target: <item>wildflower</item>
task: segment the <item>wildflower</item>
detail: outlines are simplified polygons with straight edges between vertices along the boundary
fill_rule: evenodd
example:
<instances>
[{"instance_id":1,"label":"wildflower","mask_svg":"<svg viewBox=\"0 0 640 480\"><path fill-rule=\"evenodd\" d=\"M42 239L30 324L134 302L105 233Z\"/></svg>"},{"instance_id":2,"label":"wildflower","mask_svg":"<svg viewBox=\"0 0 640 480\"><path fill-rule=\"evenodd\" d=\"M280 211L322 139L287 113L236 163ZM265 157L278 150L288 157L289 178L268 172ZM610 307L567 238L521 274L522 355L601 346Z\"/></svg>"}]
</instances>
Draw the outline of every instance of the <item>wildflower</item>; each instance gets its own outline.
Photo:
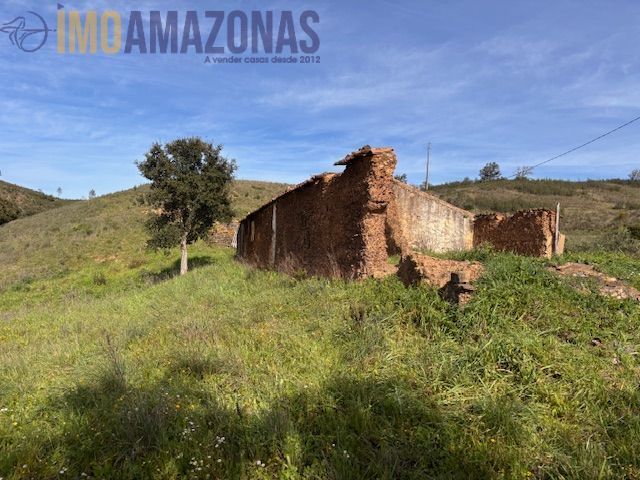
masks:
<instances>
[{"instance_id":1,"label":"wildflower","mask_svg":"<svg viewBox=\"0 0 640 480\"><path fill-rule=\"evenodd\" d=\"M9 411L9 409L5 407L4 407L0 409L0 413L5 413Z\"/></svg>"},{"instance_id":2,"label":"wildflower","mask_svg":"<svg viewBox=\"0 0 640 480\"><path fill-rule=\"evenodd\" d=\"M221 463L222 461L221 457L220 459L219 457L217 460L217 463Z\"/></svg>"}]
</instances>

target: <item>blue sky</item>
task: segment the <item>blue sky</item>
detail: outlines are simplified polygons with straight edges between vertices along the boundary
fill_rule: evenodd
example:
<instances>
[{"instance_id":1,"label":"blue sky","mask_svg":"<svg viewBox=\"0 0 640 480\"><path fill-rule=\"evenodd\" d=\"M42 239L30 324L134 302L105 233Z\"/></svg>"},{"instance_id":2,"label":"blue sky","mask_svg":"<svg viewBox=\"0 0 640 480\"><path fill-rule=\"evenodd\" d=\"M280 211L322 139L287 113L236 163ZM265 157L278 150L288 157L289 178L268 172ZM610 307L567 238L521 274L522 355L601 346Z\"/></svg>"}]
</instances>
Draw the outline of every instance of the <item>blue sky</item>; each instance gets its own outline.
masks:
<instances>
[{"instance_id":1,"label":"blue sky","mask_svg":"<svg viewBox=\"0 0 640 480\"><path fill-rule=\"evenodd\" d=\"M268 10L319 11L320 65L205 65L200 55L58 55L53 37L44 49L30 55L12 47L7 34L0 34L0 169L4 180L52 193L60 186L65 197L84 197L92 187L100 194L124 189L143 182L134 164L155 141L165 142L181 136L200 136L225 146L225 153L239 162L238 178L298 182L315 173L336 169L331 164L364 144L395 147L399 158L398 173L406 173L413 184L422 182L427 141L433 143L431 178L434 184L474 176L487 161L497 161L506 175L519 166L534 164L588 140L640 114L640 4L636 1L492 1L464 0L274 1L230 0L169 2L164 0L124 1L97 0L64 2L67 9L117 10L127 17L130 10ZM640 126L639 122L594 145L537 169L534 176L574 179L624 177L640 164ZM38 12L54 25L56 2L3 0L0 10L3 24L30 9Z\"/></svg>"}]
</instances>

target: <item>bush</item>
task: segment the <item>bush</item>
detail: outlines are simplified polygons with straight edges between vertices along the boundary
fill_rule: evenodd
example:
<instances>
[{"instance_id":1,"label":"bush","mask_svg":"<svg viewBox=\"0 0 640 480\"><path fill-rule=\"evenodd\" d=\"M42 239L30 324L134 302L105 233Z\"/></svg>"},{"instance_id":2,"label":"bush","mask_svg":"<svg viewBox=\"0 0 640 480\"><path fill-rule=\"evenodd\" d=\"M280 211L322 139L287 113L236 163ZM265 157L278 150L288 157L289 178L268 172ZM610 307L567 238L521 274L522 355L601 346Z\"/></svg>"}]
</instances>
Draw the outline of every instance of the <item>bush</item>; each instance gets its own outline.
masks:
<instances>
[{"instance_id":1,"label":"bush","mask_svg":"<svg viewBox=\"0 0 640 480\"><path fill-rule=\"evenodd\" d=\"M612 231L603 233L597 242L597 246L601 249L605 251L627 253L636 254L640 254L640 241L638 240L640 231L640 227L638 226L630 227L622 226Z\"/></svg>"},{"instance_id":2,"label":"bush","mask_svg":"<svg viewBox=\"0 0 640 480\"><path fill-rule=\"evenodd\" d=\"M635 225L631 225L627 226L627 228L631 237L636 240L640 240L640 224L633 224Z\"/></svg>"},{"instance_id":3,"label":"bush","mask_svg":"<svg viewBox=\"0 0 640 480\"><path fill-rule=\"evenodd\" d=\"M14 204L4 199L0 198L0 225L7 223L18 218L20 214L18 207Z\"/></svg>"}]
</instances>

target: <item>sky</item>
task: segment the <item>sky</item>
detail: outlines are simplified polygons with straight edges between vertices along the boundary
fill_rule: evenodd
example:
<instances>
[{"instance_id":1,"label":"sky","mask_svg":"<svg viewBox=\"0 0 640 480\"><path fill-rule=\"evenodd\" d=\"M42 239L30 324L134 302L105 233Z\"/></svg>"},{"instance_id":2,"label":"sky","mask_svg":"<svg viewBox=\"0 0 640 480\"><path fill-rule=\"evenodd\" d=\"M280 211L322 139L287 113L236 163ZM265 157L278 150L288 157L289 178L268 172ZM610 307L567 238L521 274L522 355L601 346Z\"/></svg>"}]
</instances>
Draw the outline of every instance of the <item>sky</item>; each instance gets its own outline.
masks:
<instances>
[{"instance_id":1,"label":"sky","mask_svg":"<svg viewBox=\"0 0 640 480\"><path fill-rule=\"evenodd\" d=\"M397 173L406 173L411 184L424 182L427 142L432 142L431 184L476 177L484 163L498 161L504 175L512 175L517 167L535 164L587 141L640 115L640 3L636 0L558 0L554 2L499 0L360 0L243 0L179 1L62 1L66 10L120 11L126 25L130 11L179 10L181 23L186 10L197 10L204 20L204 10L293 11L295 16L308 9L318 12L321 21L313 27L320 37L319 64L204 64L205 56L191 51L185 55L103 54L57 54L54 32L42 50L28 54L13 46L7 33L0 34L0 179L51 193L60 187L65 198L83 198L92 188L100 195L144 183L135 166L152 144L186 136L198 136L224 147L223 153L238 162L237 178L297 183L318 172L340 171L332 164L363 145L395 147L399 160ZM626 177L631 170L640 167L640 121L588 147L536 169L532 177L574 179ZM38 0L2 0L0 24L28 11L36 11L54 28L57 3Z\"/></svg>"}]
</instances>

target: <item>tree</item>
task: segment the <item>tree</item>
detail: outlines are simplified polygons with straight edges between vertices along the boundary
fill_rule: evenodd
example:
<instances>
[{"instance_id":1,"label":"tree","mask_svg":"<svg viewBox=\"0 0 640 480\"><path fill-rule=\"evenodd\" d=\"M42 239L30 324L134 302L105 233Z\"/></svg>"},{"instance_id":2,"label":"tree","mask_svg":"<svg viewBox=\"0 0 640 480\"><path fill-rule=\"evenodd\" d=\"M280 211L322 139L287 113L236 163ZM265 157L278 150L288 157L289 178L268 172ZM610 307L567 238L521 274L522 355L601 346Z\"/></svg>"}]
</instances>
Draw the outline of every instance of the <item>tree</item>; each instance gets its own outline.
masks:
<instances>
[{"instance_id":1,"label":"tree","mask_svg":"<svg viewBox=\"0 0 640 480\"><path fill-rule=\"evenodd\" d=\"M634 169L629 175L629 179L632 181L640 181L640 169Z\"/></svg>"},{"instance_id":2,"label":"tree","mask_svg":"<svg viewBox=\"0 0 640 480\"><path fill-rule=\"evenodd\" d=\"M148 247L158 249L168 249L179 245L181 250L180 274L185 275L188 270L188 245L205 236L216 221L229 221L232 216L229 194L229 189L236 166L234 160L229 160L221 155L222 145L215 147L199 138L187 138L174 141L163 146L156 142L145 156L145 160L137 163L138 169L144 177L151 181L151 189L144 201L152 207L154 212L146 225L149 234Z\"/></svg>"},{"instance_id":3,"label":"tree","mask_svg":"<svg viewBox=\"0 0 640 480\"><path fill-rule=\"evenodd\" d=\"M96 198L96 191L93 189L91 189L88 194L89 201Z\"/></svg>"},{"instance_id":4,"label":"tree","mask_svg":"<svg viewBox=\"0 0 640 480\"><path fill-rule=\"evenodd\" d=\"M395 175L394 178L399 181L406 184L408 181L407 174L398 174L400 175Z\"/></svg>"},{"instance_id":5,"label":"tree","mask_svg":"<svg viewBox=\"0 0 640 480\"><path fill-rule=\"evenodd\" d=\"M528 179L529 176L533 173L533 169L532 167L522 166L523 167L519 167L516 169L515 178L518 179Z\"/></svg>"},{"instance_id":6,"label":"tree","mask_svg":"<svg viewBox=\"0 0 640 480\"><path fill-rule=\"evenodd\" d=\"M58 187L56 191L59 198L60 196L61 198L61 196L63 192L62 188L60 187Z\"/></svg>"},{"instance_id":7,"label":"tree","mask_svg":"<svg viewBox=\"0 0 640 480\"><path fill-rule=\"evenodd\" d=\"M489 162L481 169L479 173L481 181L492 180L496 180L501 178L501 174L499 165L495 162Z\"/></svg>"}]
</instances>

